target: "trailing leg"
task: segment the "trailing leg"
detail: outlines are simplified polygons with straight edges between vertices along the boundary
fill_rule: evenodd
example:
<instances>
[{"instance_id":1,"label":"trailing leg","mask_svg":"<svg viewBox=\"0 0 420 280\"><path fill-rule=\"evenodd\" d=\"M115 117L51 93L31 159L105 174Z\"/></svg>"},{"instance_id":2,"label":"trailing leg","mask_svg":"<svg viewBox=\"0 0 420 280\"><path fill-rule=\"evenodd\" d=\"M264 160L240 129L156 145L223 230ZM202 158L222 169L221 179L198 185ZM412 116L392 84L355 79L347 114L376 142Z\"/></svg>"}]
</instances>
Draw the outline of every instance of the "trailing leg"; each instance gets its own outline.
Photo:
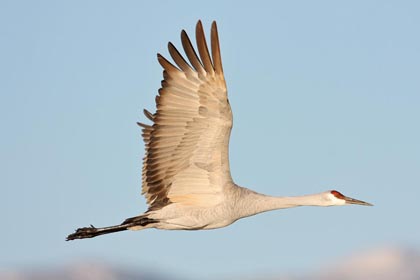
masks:
<instances>
[{"instance_id":1,"label":"trailing leg","mask_svg":"<svg viewBox=\"0 0 420 280\"><path fill-rule=\"evenodd\" d=\"M89 227L78 228L75 232L67 236L66 241L77 239L92 238L101 235L132 229L138 230L143 228L150 224L158 222L156 220L150 219L143 215L142 216L138 216L126 219L122 224L113 226L97 228L92 225Z\"/></svg>"}]
</instances>

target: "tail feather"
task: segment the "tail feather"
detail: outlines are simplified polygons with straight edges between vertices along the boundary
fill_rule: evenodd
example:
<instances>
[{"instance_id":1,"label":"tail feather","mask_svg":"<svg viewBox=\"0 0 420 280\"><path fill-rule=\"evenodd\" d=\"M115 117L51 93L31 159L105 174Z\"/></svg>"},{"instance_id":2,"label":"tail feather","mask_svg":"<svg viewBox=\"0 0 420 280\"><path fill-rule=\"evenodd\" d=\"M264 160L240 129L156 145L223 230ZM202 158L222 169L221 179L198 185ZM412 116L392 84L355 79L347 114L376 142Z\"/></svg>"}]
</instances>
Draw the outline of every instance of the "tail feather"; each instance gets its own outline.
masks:
<instances>
[{"instance_id":1,"label":"tail feather","mask_svg":"<svg viewBox=\"0 0 420 280\"><path fill-rule=\"evenodd\" d=\"M127 230L131 228L137 227L144 227L151 223L155 223L158 221L148 218L145 216L136 216L138 217L127 218L122 224L108 227L97 228L92 225L89 227L78 228L75 232L67 236L66 241L78 239L92 238L101 235Z\"/></svg>"}]
</instances>

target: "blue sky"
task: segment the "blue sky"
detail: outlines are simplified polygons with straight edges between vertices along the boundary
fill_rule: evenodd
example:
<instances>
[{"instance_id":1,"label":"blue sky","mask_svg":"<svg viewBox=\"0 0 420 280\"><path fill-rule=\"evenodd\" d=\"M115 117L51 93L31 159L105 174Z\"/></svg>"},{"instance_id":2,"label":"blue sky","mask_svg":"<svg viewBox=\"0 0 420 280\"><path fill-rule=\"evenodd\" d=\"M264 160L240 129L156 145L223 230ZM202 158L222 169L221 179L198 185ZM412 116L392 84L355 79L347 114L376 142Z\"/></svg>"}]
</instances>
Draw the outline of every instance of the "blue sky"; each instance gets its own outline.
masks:
<instances>
[{"instance_id":1,"label":"blue sky","mask_svg":"<svg viewBox=\"0 0 420 280\"><path fill-rule=\"evenodd\" d=\"M0 122L2 130L0 139L1 237L0 268L43 267L90 259L100 260L132 267L155 269L170 274L206 277L313 270L332 259L368 248L392 245L420 247L420 225L415 219L420 210L418 199L420 195L420 72L419 5L417 1L247 1L240 4L221 1L119 1L0 1ZM235 183L271 195L298 195L336 189L347 195L374 203L376 207L298 208L267 213L239 221L228 228L197 232L156 231L127 232L88 240L65 242L64 238L76 228L90 224L101 226L116 224L147 209L140 194L140 174L143 145L136 122L143 119L142 108L153 109L162 74L156 59L157 51L167 56L166 44L169 40L180 47L179 33L183 28L193 36L197 19L201 19L207 32L212 20L217 20L225 72L234 118L230 152L231 169Z\"/></svg>"}]
</instances>

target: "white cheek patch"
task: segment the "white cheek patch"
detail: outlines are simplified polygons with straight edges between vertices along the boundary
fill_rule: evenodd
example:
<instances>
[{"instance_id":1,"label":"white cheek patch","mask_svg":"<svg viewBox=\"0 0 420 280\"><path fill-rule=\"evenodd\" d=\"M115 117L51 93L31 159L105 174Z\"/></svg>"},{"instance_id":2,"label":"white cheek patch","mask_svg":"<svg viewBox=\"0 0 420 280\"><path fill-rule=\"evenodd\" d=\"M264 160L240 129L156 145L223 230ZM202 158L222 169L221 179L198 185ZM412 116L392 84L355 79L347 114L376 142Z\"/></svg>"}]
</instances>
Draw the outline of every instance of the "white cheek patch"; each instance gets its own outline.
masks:
<instances>
[{"instance_id":1,"label":"white cheek patch","mask_svg":"<svg viewBox=\"0 0 420 280\"><path fill-rule=\"evenodd\" d=\"M346 203L344 199L340 199L334 196L333 194L329 193L328 195L332 205L338 205L336 206L345 205Z\"/></svg>"}]
</instances>

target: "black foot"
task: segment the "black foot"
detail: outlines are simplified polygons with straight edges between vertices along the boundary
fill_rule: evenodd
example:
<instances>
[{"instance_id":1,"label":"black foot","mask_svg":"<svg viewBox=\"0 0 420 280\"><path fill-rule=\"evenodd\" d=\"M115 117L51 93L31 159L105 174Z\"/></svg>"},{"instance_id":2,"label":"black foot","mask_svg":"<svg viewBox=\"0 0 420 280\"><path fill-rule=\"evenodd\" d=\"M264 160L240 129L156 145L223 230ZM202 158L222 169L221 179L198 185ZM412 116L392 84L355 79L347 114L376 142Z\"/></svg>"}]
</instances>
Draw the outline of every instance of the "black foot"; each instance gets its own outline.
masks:
<instances>
[{"instance_id":1,"label":"black foot","mask_svg":"<svg viewBox=\"0 0 420 280\"><path fill-rule=\"evenodd\" d=\"M75 231L76 232L67 236L66 241L77 239L91 238L97 236L98 234L98 229L91 225L90 227L86 227L80 228Z\"/></svg>"}]
</instances>

